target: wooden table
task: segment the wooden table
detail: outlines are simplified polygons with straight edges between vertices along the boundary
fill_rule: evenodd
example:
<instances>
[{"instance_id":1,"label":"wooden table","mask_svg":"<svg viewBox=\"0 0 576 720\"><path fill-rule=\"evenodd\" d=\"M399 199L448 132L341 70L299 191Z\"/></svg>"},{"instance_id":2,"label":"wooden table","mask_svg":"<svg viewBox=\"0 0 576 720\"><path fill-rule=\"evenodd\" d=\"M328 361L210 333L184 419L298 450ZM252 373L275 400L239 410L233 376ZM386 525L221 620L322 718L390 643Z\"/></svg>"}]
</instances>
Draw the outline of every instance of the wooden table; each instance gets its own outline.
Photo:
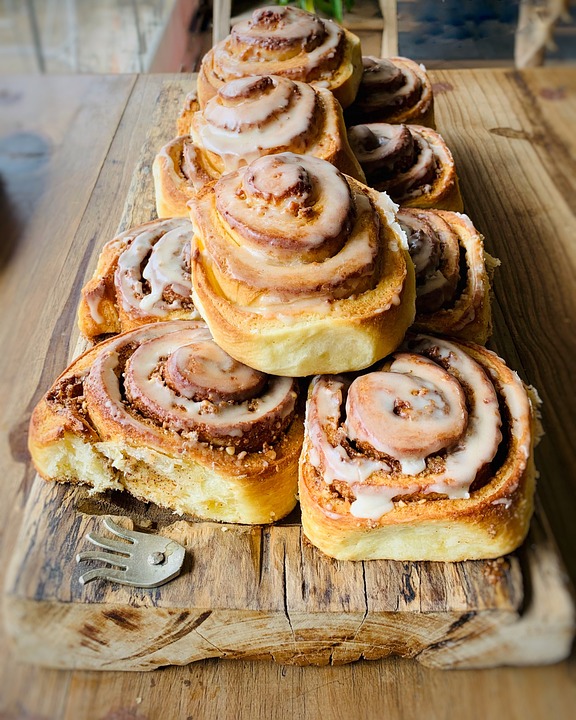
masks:
<instances>
[{"instance_id":1,"label":"wooden table","mask_svg":"<svg viewBox=\"0 0 576 720\"><path fill-rule=\"evenodd\" d=\"M2 231L0 238L0 290L2 357L2 464L3 500L0 504L0 567L5 568L11 557L34 473L26 452L26 430L31 408L64 366L76 340L74 317L80 289L94 265L100 245L115 234L141 148L158 111L176 114L190 78L179 76L54 77L0 78L0 192ZM487 249L503 261L496 278L494 310L498 348L523 377L538 387L544 403L543 420L547 435L536 452L541 475L538 493L573 583L576 578L576 466L574 446L574 320L576 156L576 68L549 69L520 72L497 70L435 72L438 126L456 157L467 212L486 237ZM453 672L430 670L410 660L393 658L338 667L284 667L267 662L207 661L145 673L55 671L21 665L4 649L0 672L0 718L139 719L151 718L322 717L431 717L490 718L503 711L512 718L570 718L576 703L576 665L572 659L553 666Z\"/></svg>"}]
</instances>

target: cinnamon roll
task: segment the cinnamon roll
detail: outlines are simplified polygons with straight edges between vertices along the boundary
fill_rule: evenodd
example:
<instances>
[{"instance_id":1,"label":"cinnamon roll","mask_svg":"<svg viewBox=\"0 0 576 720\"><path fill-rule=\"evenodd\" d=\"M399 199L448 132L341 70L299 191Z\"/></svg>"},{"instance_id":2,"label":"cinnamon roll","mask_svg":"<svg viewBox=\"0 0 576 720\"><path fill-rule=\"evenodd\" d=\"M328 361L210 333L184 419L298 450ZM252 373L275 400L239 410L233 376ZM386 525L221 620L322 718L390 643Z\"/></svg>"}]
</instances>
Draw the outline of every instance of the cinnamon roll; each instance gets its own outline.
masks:
<instances>
[{"instance_id":1,"label":"cinnamon roll","mask_svg":"<svg viewBox=\"0 0 576 720\"><path fill-rule=\"evenodd\" d=\"M356 94L362 73L362 61L359 38L333 21L323 19L314 14L292 7L268 6L254 10L250 18L234 25L229 36L212 48L203 58L198 79L198 100L202 108L222 84L232 79L254 75L279 75L329 88L344 108L350 104Z\"/></svg>"},{"instance_id":2,"label":"cinnamon roll","mask_svg":"<svg viewBox=\"0 0 576 720\"><path fill-rule=\"evenodd\" d=\"M355 376L318 376L312 381L308 402L304 445L300 466L299 491L304 532L310 541L325 553L338 559L355 560L378 559L455 561L498 557L519 547L527 532L532 511L535 474L532 453L536 430L537 397L499 357L481 346L420 335L409 338L399 351L366 373Z\"/></svg>"},{"instance_id":3,"label":"cinnamon roll","mask_svg":"<svg viewBox=\"0 0 576 720\"><path fill-rule=\"evenodd\" d=\"M353 102L346 110L345 117L348 125L368 122L403 123L413 123L435 128L432 84L423 66L407 58L401 57L377 58L373 56L363 56L363 74L357 94Z\"/></svg>"},{"instance_id":4,"label":"cinnamon roll","mask_svg":"<svg viewBox=\"0 0 576 720\"><path fill-rule=\"evenodd\" d=\"M77 358L57 380L32 413L28 446L38 473L47 480L87 484L95 490L124 489L136 497L185 514L211 520L244 523L266 523L284 516L296 503L297 464L304 430L297 406L297 385L292 379L269 376L242 365L216 346L204 322L180 320L147 325L104 341Z\"/></svg>"},{"instance_id":5,"label":"cinnamon roll","mask_svg":"<svg viewBox=\"0 0 576 720\"><path fill-rule=\"evenodd\" d=\"M176 134L179 136L187 135L189 132L190 124L193 116L200 108L196 89L195 89L187 93L180 113L177 119Z\"/></svg>"},{"instance_id":6,"label":"cinnamon roll","mask_svg":"<svg viewBox=\"0 0 576 720\"><path fill-rule=\"evenodd\" d=\"M483 239L467 216L449 211L400 208L397 217L399 223L407 235L409 251L415 266L416 280L416 317L414 328L428 332L443 334L485 344L491 333L491 277L498 261L484 251Z\"/></svg>"},{"instance_id":7,"label":"cinnamon roll","mask_svg":"<svg viewBox=\"0 0 576 720\"><path fill-rule=\"evenodd\" d=\"M254 368L279 375L303 376L320 372L337 372L365 367L397 347L415 315L414 268L407 251L405 236L395 220L395 208L389 198L340 173L332 164L314 157L286 153L266 156L208 186L190 208L195 231L192 256L193 299L219 345L237 359Z\"/></svg>"},{"instance_id":8,"label":"cinnamon roll","mask_svg":"<svg viewBox=\"0 0 576 720\"><path fill-rule=\"evenodd\" d=\"M78 311L78 321L81 334L90 339L105 334L122 332L151 322L172 319L194 319L199 317L191 299L190 258L190 246L193 232L190 220L182 218L152 221L128 230L106 244L101 252L94 275L83 288Z\"/></svg>"},{"instance_id":9,"label":"cinnamon roll","mask_svg":"<svg viewBox=\"0 0 576 720\"><path fill-rule=\"evenodd\" d=\"M163 148L156 157L153 167L158 217L183 217L188 215L187 204L204 184L253 161L261 156L286 151L313 155L331 162L343 172L364 182L364 174L349 146L340 106L330 91L284 77L264 75L238 79L225 83L207 103L204 110L192 114L187 131L188 136L178 137Z\"/></svg>"},{"instance_id":10,"label":"cinnamon roll","mask_svg":"<svg viewBox=\"0 0 576 720\"><path fill-rule=\"evenodd\" d=\"M190 135L182 135L173 139L163 147L155 157L153 164L153 174L155 194L156 211L159 218L187 218L189 213L188 203L195 198L199 190L218 176L213 166L209 165L207 154L194 141Z\"/></svg>"},{"instance_id":11,"label":"cinnamon roll","mask_svg":"<svg viewBox=\"0 0 576 720\"><path fill-rule=\"evenodd\" d=\"M461 211L463 207L454 160L450 151L441 136L432 129L418 125L396 125L384 123L374 123L352 126L348 131L350 145L366 175L368 184L378 190L387 192L395 202L406 206Z\"/></svg>"}]
</instances>

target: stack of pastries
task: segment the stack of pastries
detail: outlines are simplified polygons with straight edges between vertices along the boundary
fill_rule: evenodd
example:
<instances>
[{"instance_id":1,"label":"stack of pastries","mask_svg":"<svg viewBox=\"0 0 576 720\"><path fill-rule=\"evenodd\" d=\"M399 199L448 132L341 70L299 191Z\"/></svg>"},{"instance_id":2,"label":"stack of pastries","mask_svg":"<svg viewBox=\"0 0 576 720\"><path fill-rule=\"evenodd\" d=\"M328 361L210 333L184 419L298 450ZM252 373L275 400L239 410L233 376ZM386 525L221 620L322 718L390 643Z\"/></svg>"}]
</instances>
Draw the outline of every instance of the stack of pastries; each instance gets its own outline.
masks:
<instances>
[{"instance_id":1,"label":"stack of pastries","mask_svg":"<svg viewBox=\"0 0 576 720\"><path fill-rule=\"evenodd\" d=\"M537 397L500 358L484 346L491 333L490 282L497 261L484 251L483 239L463 210L454 158L435 126L432 86L424 68L405 58L362 58L359 39L338 25L292 7L260 8L203 58L196 93L189 96L177 122L177 137L158 151L153 168L158 219L123 233L104 245L95 273L83 289L78 315L81 332L93 345L63 372L32 413L29 445L38 472L48 480L88 484L94 491L118 488L189 517L236 523L270 523L288 514L299 498L305 537L323 552L338 559L457 560L497 557L516 548L526 535L533 506Z\"/></svg>"}]
</instances>

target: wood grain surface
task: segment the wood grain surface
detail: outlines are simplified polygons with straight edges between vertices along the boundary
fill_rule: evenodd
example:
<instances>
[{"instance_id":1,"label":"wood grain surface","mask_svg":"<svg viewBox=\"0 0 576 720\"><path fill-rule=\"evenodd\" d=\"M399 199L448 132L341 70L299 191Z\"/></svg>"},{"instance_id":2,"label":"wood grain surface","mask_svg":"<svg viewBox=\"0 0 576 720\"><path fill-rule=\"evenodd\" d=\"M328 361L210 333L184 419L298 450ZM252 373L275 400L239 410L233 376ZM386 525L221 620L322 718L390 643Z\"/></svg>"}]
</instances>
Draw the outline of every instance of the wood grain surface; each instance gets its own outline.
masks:
<instances>
[{"instance_id":1,"label":"wood grain surface","mask_svg":"<svg viewBox=\"0 0 576 720\"><path fill-rule=\"evenodd\" d=\"M1 564L5 569L14 554L25 501L35 480L25 450L25 432L30 409L64 365L75 343L74 318L80 287L93 268L100 245L116 232L140 152L163 104L171 112L189 78L134 77L0 80L0 164L3 219L0 296L5 311L2 320L2 466L4 497L0 509L2 533ZM575 340L570 324L574 319L574 154L573 119L576 108L576 70L548 69L519 73L503 71L436 71L438 126L456 156L467 212L487 238L487 248L504 262L496 281L496 347L524 378L537 386L544 400L543 418L547 436L536 452L540 472L539 494L572 581L576 576L573 548L576 537L572 370ZM412 661L393 658L341 667L301 668L258 662L209 660L149 673L98 673L43 670L18 664L7 654L0 670L0 718L276 717L287 712L304 717L445 717L456 709L462 717L492 717L497 711L524 718L569 717L576 697L573 659L551 667L437 673Z\"/></svg>"}]
</instances>

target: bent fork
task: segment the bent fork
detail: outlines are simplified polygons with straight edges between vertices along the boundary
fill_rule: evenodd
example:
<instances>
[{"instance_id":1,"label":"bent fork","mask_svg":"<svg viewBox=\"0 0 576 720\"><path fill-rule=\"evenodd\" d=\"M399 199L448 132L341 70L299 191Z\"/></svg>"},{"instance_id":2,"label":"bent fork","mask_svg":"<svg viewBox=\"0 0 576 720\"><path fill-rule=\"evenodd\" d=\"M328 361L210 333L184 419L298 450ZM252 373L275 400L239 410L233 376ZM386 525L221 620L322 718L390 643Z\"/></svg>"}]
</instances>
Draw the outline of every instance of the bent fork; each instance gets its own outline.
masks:
<instances>
[{"instance_id":1,"label":"bent fork","mask_svg":"<svg viewBox=\"0 0 576 720\"><path fill-rule=\"evenodd\" d=\"M79 552L76 556L77 563L89 560L97 560L107 563L110 567L99 567L86 572L78 579L83 586L96 578L100 578L126 585L145 588L152 588L163 584L174 578L180 573L185 555L185 548L175 541L161 536L128 530L115 523L110 517L104 517L103 525L115 536L128 542L119 541L90 532L85 536L88 541L104 550Z\"/></svg>"}]
</instances>

